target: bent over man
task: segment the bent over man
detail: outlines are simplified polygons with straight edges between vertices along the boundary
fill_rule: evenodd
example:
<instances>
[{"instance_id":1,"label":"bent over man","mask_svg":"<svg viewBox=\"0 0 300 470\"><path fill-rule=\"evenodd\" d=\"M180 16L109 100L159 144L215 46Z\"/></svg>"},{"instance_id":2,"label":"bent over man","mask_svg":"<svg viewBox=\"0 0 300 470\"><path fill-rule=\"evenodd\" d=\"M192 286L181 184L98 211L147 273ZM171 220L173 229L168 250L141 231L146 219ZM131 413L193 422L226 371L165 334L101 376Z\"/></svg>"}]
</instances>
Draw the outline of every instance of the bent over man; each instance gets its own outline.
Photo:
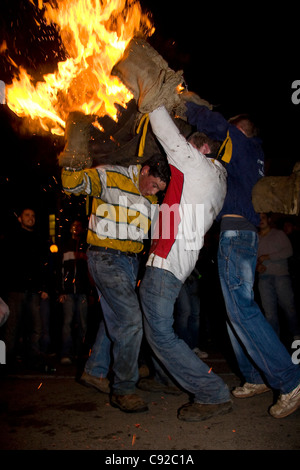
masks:
<instances>
[{"instance_id":1,"label":"bent over man","mask_svg":"<svg viewBox=\"0 0 300 470\"><path fill-rule=\"evenodd\" d=\"M94 359L102 353L102 370L97 370L97 377L107 377L110 361L110 347L112 343L114 381L111 404L126 412L139 412L148 410L147 405L135 392L135 386L138 379L138 358L142 337L142 315L135 290L139 263L138 255L144 248L143 240L149 231L151 220L151 203L156 202L156 193L165 190L169 180L169 168L166 159L157 153L142 165L133 165L126 167L107 165L89 169L80 169L64 168L62 175L63 188L67 193L80 194L87 194L93 197L92 212L90 216L87 240L90 246L87 253L89 269L99 293L108 339L102 326L102 333L96 338Z\"/></svg>"}]
</instances>

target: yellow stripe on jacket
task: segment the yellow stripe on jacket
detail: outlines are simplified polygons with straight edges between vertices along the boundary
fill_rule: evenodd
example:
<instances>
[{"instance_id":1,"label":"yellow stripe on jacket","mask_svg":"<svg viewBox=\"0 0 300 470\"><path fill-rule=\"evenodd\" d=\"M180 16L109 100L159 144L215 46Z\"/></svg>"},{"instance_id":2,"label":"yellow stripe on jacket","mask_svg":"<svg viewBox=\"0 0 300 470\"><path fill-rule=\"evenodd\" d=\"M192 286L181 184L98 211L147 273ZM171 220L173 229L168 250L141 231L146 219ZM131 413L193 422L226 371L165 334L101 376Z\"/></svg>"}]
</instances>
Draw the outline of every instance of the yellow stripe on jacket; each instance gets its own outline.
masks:
<instances>
[{"instance_id":1,"label":"yellow stripe on jacket","mask_svg":"<svg viewBox=\"0 0 300 470\"><path fill-rule=\"evenodd\" d=\"M92 245L105 247L137 253L143 250L144 245L143 240L147 235L150 228L152 212L151 205L157 201L155 196L143 197L139 191L138 186L139 176L141 165L133 165L127 168L119 166L104 165L96 168L82 170L62 169L62 183L64 191L68 194L85 194L93 196L92 211L90 215L87 242Z\"/></svg>"}]
</instances>

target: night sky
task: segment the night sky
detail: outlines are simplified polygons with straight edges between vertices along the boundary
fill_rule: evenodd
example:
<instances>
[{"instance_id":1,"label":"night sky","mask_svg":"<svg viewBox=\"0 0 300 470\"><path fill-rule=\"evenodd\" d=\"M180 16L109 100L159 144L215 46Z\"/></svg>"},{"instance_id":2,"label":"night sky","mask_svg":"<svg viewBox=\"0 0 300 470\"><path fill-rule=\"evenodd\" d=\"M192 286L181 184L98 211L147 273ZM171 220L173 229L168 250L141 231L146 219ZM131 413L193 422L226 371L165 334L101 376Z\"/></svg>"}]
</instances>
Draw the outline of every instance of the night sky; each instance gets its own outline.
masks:
<instances>
[{"instance_id":1,"label":"night sky","mask_svg":"<svg viewBox=\"0 0 300 470\"><path fill-rule=\"evenodd\" d=\"M291 173L294 163L300 159L299 144L300 105L292 103L292 83L300 79L299 54L299 7L277 2L273 5L260 2L240 2L236 5L231 2L206 2L184 1L180 4L167 0L154 1L141 0L142 7L152 12L156 32L149 41L174 70L182 69L189 89L212 103L226 118L244 112L250 113L260 128L266 157L267 174L286 175ZM41 211L51 205L54 211L58 209L56 196L59 191L59 170L56 163L56 157L63 144L62 138L23 134L22 120L12 114L5 106L0 106L1 165L0 180L0 193L2 221L9 216L24 202L34 200ZM50 30L50 40L37 26L34 20L36 13L29 1L1 0L0 31L0 45L4 38L8 43L9 51L18 64L24 65L28 72L34 72L36 76L53 71L56 61L64 59L55 30ZM0 55L0 80L9 82L11 78L11 69L4 57Z\"/></svg>"}]
</instances>

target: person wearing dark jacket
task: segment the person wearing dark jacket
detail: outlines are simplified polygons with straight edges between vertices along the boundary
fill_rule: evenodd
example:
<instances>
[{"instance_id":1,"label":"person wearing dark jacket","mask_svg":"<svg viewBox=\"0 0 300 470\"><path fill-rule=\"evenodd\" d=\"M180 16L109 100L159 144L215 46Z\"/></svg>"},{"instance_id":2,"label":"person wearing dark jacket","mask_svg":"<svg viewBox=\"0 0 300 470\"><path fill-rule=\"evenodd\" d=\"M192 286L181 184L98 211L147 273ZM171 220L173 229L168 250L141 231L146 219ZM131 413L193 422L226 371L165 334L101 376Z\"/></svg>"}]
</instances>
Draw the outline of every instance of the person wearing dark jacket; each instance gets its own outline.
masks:
<instances>
[{"instance_id":1,"label":"person wearing dark jacket","mask_svg":"<svg viewBox=\"0 0 300 470\"><path fill-rule=\"evenodd\" d=\"M300 367L292 362L291 357L271 326L267 321L254 300L253 288L257 258L258 242L257 227L259 223L259 214L255 213L252 202L252 189L259 178L263 176L264 166L264 156L255 127L247 115L239 115L227 122L222 115L189 101L186 114L189 123L212 138L223 141L219 157L226 164L227 176L227 193L223 207L218 217L221 221L221 230L218 254L218 265L220 281L228 315L228 330L240 369L245 379L244 385L235 389L232 394L237 398L244 398L266 392L271 388L281 392L277 403L270 407L269 412L274 418L282 418L291 414L300 406Z\"/></svg>"},{"instance_id":2,"label":"person wearing dark jacket","mask_svg":"<svg viewBox=\"0 0 300 470\"><path fill-rule=\"evenodd\" d=\"M19 354L24 355L31 365L38 364L40 353L41 323L40 308L40 301L48 297L47 277L47 244L42 242L35 228L36 219L34 210L30 208L24 208L18 217L19 227L8 236L5 242L5 249L3 255L3 263L5 274L5 288L10 314L5 326L5 340L8 364L14 363Z\"/></svg>"},{"instance_id":3,"label":"person wearing dark jacket","mask_svg":"<svg viewBox=\"0 0 300 470\"><path fill-rule=\"evenodd\" d=\"M63 248L62 271L62 279L61 294L59 299L63 306L62 348L61 353L61 364L70 364L72 361L72 355L77 356L84 341L87 328L88 302L88 295L90 288L88 272L86 251L87 247L85 240L83 236L84 232L82 222L78 220L74 220L70 228L70 232L71 236ZM72 330L72 326L74 326L76 339L73 345Z\"/></svg>"}]
</instances>

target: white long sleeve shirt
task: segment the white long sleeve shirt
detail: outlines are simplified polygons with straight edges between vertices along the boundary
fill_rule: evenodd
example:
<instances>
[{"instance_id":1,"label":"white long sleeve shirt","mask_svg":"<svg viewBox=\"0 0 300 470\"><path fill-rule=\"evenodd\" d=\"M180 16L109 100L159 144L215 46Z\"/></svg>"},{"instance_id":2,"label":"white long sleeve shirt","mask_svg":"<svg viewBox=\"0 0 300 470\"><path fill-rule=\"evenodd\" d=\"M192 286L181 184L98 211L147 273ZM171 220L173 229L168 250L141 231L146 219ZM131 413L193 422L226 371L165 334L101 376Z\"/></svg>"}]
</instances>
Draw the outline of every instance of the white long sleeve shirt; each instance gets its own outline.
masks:
<instances>
[{"instance_id":1,"label":"white long sleeve shirt","mask_svg":"<svg viewBox=\"0 0 300 470\"><path fill-rule=\"evenodd\" d=\"M164 107L161 107L150 113L150 122L154 133L165 150L171 170L171 178L164 201L160 208L159 218L156 223L149 257L147 265L156 267L170 271L182 282L189 276L195 265L204 242L204 236L222 208L226 193L226 181L227 173L224 167L217 161L208 158L190 144L182 135Z\"/></svg>"}]
</instances>

